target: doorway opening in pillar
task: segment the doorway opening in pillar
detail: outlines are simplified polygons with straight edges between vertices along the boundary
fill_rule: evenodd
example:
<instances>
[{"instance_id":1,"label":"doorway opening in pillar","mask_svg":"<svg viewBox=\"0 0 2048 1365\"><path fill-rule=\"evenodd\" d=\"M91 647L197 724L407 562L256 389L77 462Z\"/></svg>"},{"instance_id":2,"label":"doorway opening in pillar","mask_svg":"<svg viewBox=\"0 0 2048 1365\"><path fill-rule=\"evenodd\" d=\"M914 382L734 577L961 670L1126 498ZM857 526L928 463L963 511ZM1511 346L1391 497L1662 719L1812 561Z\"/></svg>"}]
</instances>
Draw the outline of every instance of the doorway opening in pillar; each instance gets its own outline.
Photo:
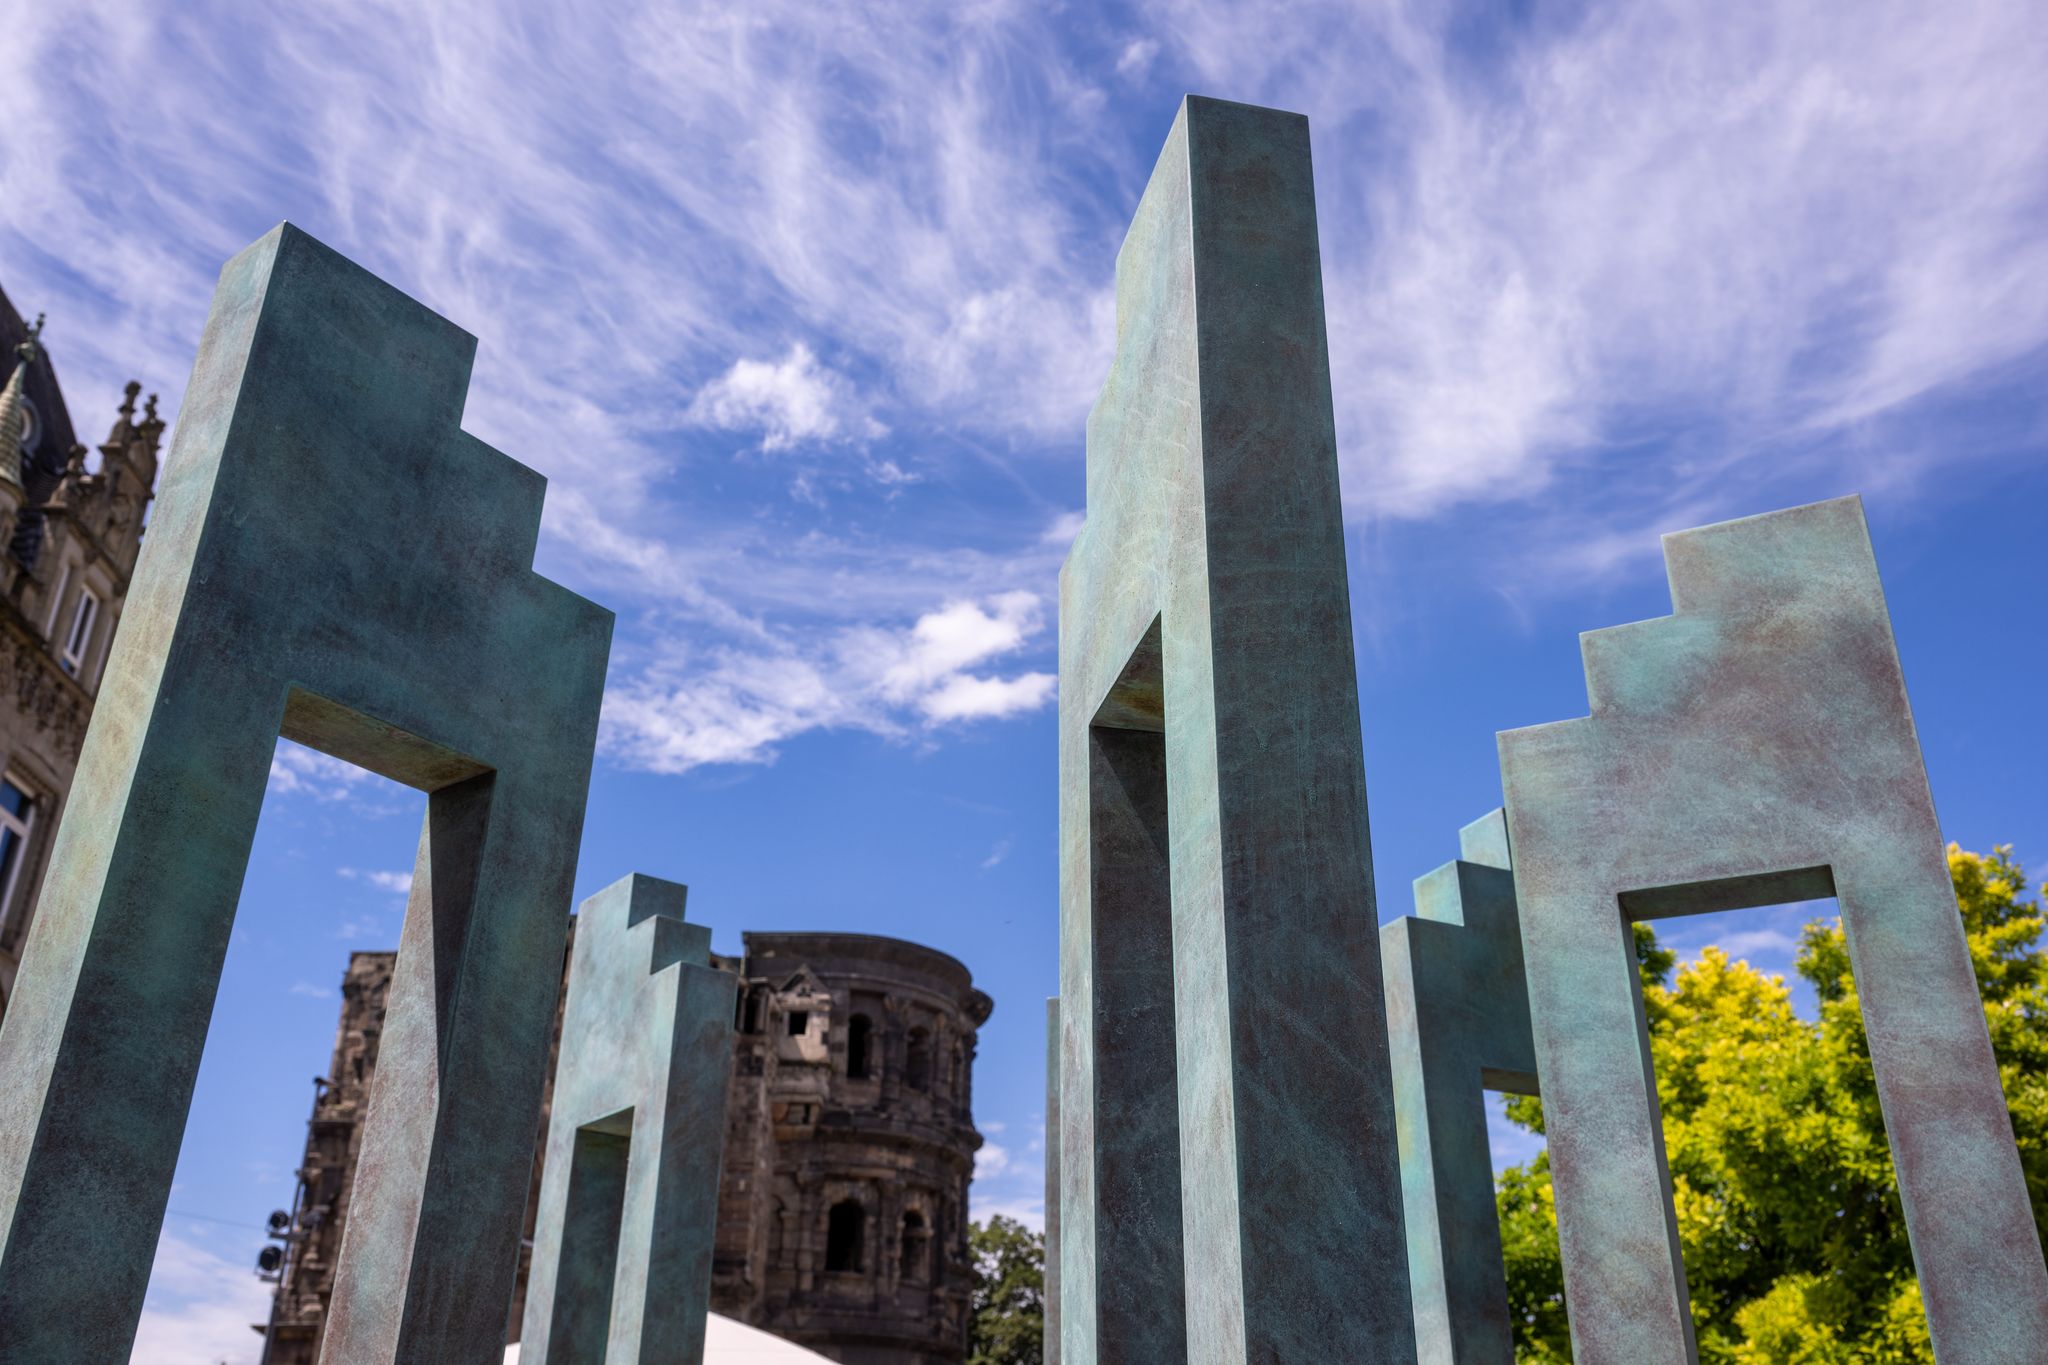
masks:
<instances>
[{"instance_id":1,"label":"doorway opening in pillar","mask_svg":"<svg viewBox=\"0 0 2048 1365\"><path fill-rule=\"evenodd\" d=\"M1824 1094L1825 1062L1848 1030L1859 1030L1832 884L1825 869L1807 869L1783 881L1668 888L1623 896L1644 1069L1657 1095L1666 1191L1681 1188L1680 1256L1693 1280L1694 1325L1704 1335L1777 1281L1805 1274L1836 1282L1904 1225L1866 1055L1855 1047L1856 1134L1848 1144ZM1510 1314L1520 1349L1568 1354L1570 1347L1555 1199L1540 1100L1482 1070ZM1831 1204L1824 1210L1771 1205L1778 1190L1828 1189ZM1723 1284L1716 1267L1743 1264L1742 1284ZM1889 1305L1879 1298L1858 1311L1885 1312ZM1823 1020L1823 1002L1849 1001Z\"/></svg>"},{"instance_id":2,"label":"doorway opening in pillar","mask_svg":"<svg viewBox=\"0 0 2048 1365\"><path fill-rule=\"evenodd\" d=\"M1821 1294L1814 1302L1844 1336L1859 1340L1880 1319L1904 1326L1927 1349L1901 1199L1830 870L1821 865L1778 874L1626 893L1619 898L1639 978L1637 1039L1654 1104L1665 1188L1679 1212L1674 1251L1686 1282L1694 1329L1701 1340L1739 1337L1738 1316L1767 1296Z\"/></svg>"},{"instance_id":3,"label":"doorway opening in pillar","mask_svg":"<svg viewBox=\"0 0 2048 1365\"><path fill-rule=\"evenodd\" d=\"M388 1285L385 1261L415 1255L442 1237L431 1224L451 1216L452 1171L434 1161L433 1140L455 1087L443 1084L464 1050L451 1041L496 788L496 773L473 758L299 685L287 687L260 799L242 795L263 777L263 741L256 734L219 739L210 775L190 780L192 838L224 865L241 830L247 859L233 917L211 921L228 941L194 1091L195 1105L181 1139L180 1162L217 1165L228 1151L243 1154L237 1170L177 1176L133 1357L137 1362L175 1355L180 1307L175 1286L191 1282L189 1249L177 1239L180 1228L205 1220L245 1229L229 1264L256 1262L264 1277L248 1301L250 1325L263 1333L262 1365L309 1365L330 1347L348 1308L350 1261L360 1255L380 1264L355 1266L360 1282ZM267 1108L287 1114L311 1099L307 1126L254 1134L247 1129L249 1076L274 1076L295 1091L312 1075L312 1095ZM293 915L306 901L329 911L338 899L352 908L336 925ZM349 1020L350 1002L370 994L390 1001L388 1011ZM220 951L203 945L191 915L181 953ZM250 949L268 959L253 981L240 980ZM250 1208L250 1178L276 1186ZM337 995L344 1026L336 1046Z\"/></svg>"},{"instance_id":4,"label":"doorway opening in pillar","mask_svg":"<svg viewBox=\"0 0 2048 1365\"><path fill-rule=\"evenodd\" d=\"M1185 1337L1168 772L1159 622L1156 616L1093 717L1089 737L1091 907L1093 919L1094 1050L1098 1351L1101 1364L1184 1358Z\"/></svg>"},{"instance_id":5,"label":"doorway opening in pillar","mask_svg":"<svg viewBox=\"0 0 2048 1365\"><path fill-rule=\"evenodd\" d=\"M606 1357L631 1149L632 1109L576 1130L549 1342L551 1359L600 1365Z\"/></svg>"},{"instance_id":6,"label":"doorway opening in pillar","mask_svg":"<svg viewBox=\"0 0 2048 1365\"><path fill-rule=\"evenodd\" d=\"M280 1365L313 1360L342 1231L346 1172L360 1142L369 1086L380 1057L384 1019L355 1004L375 976L388 978L412 882L427 794L317 750L281 738L275 745L208 1024L132 1358L138 1364L184 1357L210 1324L226 1319L269 1331L269 1342L251 1335L250 1359Z\"/></svg>"}]
</instances>

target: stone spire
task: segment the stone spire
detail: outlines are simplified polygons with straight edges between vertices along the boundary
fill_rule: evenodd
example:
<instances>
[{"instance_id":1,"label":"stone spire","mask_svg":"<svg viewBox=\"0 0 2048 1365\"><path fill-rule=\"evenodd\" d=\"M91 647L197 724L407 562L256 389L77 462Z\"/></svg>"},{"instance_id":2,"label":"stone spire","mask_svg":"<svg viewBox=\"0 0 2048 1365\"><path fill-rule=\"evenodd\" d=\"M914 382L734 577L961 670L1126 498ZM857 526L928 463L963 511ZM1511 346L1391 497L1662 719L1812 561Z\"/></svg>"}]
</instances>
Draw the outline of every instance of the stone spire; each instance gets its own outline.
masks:
<instances>
[{"instance_id":1,"label":"stone spire","mask_svg":"<svg viewBox=\"0 0 2048 1365\"><path fill-rule=\"evenodd\" d=\"M27 369L39 355L38 339L44 324L44 316L39 314L27 337L15 349L17 363L4 389L0 391L0 485L19 488L21 484L22 439L26 424L24 389Z\"/></svg>"}]
</instances>

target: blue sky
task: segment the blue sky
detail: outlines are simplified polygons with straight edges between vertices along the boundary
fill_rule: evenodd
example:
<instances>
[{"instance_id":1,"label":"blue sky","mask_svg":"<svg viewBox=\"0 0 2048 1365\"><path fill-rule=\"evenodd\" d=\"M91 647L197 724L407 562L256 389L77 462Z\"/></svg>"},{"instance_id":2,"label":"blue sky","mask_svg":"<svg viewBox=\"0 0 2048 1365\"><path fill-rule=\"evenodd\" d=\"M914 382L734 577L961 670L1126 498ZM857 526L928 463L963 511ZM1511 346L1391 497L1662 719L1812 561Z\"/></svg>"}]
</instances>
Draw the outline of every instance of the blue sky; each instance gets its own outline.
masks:
<instances>
[{"instance_id":1,"label":"blue sky","mask_svg":"<svg viewBox=\"0 0 2048 1365\"><path fill-rule=\"evenodd\" d=\"M467 427L551 479L539 568L620 612L577 894L636 869L684 881L724 950L747 928L843 928L906 936L954 952L998 1001L979 1053L977 1115L990 1140L977 1207L1037 1215L1043 997L1056 990L1053 578L1082 511L1081 423L1110 358L1113 252L1183 92L1301 109L1312 118L1381 914L1404 911L1409 880L1453 853L1457 827L1499 801L1493 732L1584 712L1576 632L1666 611L1657 533L1856 490L1866 497L1940 811L1952 837L2048 859L2040 724L2048 313L2048 10L2022 0L1727 7L1694 0L1596 4L1187 4L575 5L77 0L4 9L13 78L0 85L0 279L23 310L40 311L80 429L107 418L131 374L176 406L220 262L287 217L479 335ZM250 1360L256 1224L288 1195L313 1076L325 1068L346 952L395 942L420 799L308 754L281 751L203 1070L139 1359ZM1783 970L1796 914L1727 925L1758 964Z\"/></svg>"}]
</instances>

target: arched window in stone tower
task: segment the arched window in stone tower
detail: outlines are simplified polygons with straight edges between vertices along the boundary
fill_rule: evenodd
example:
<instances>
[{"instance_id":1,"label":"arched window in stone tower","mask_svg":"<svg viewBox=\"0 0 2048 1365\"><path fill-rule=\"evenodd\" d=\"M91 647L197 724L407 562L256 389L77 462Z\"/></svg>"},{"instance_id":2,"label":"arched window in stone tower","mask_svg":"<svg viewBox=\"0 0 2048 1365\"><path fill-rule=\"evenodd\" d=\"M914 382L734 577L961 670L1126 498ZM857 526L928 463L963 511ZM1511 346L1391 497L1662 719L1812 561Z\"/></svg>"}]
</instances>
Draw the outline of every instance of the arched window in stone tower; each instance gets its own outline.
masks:
<instances>
[{"instance_id":1,"label":"arched window in stone tower","mask_svg":"<svg viewBox=\"0 0 2048 1365\"><path fill-rule=\"evenodd\" d=\"M828 1216L826 1259L825 1269L829 1272L858 1272L862 1269L863 1245L865 1234L865 1210L858 1200L846 1199L832 1206Z\"/></svg>"},{"instance_id":2,"label":"arched window in stone tower","mask_svg":"<svg viewBox=\"0 0 2048 1365\"><path fill-rule=\"evenodd\" d=\"M849 1022L848 1031L846 1073L849 1079L868 1079L872 1072L872 1021L865 1014L854 1014Z\"/></svg>"},{"instance_id":3,"label":"arched window in stone tower","mask_svg":"<svg viewBox=\"0 0 2048 1365\"><path fill-rule=\"evenodd\" d=\"M900 1278L906 1282L922 1282L926 1279L927 1255L929 1232L922 1213L916 1210L908 1210L903 1216L900 1258Z\"/></svg>"},{"instance_id":4,"label":"arched window in stone tower","mask_svg":"<svg viewBox=\"0 0 2048 1365\"><path fill-rule=\"evenodd\" d=\"M928 1030L919 1026L909 1033L905 1078L906 1084L912 1089L922 1092L929 1092L931 1080L931 1038Z\"/></svg>"}]
</instances>

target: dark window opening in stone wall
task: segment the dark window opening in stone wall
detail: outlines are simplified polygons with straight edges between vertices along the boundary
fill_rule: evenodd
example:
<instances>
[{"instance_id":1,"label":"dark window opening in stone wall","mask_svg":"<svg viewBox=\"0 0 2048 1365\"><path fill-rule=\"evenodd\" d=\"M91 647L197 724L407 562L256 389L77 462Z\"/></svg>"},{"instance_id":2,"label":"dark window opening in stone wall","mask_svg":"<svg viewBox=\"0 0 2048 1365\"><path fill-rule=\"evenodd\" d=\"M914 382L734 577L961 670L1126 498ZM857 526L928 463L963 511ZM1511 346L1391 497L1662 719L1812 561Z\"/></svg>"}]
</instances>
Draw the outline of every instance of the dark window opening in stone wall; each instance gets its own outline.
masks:
<instances>
[{"instance_id":1,"label":"dark window opening in stone wall","mask_svg":"<svg viewBox=\"0 0 2048 1365\"><path fill-rule=\"evenodd\" d=\"M865 1229L865 1210L858 1201L849 1199L834 1205L829 1211L825 1268L829 1272L859 1272L862 1268L862 1247Z\"/></svg>"},{"instance_id":2,"label":"dark window opening in stone wall","mask_svg":"<svg viewBox=\"0 0 2048 1365\"><path fill-rule=\"evenodd\" d=\"M789 1012L787 1016L787 1031L790 1036L802 1036L808 1029L809 1011L795 1010Z\"/></svg>"},{"instance_id":3,"label":"dark window opening in stone wall","mask_svg":"<svg viewBox=\"0 0 2048 1365\"><path fill-rule=\"evenodd\" d=\"M921 1212L913 1210L904 1214L901 1242L900 1265L901 1279L910 1282L921 1282L925 1279L926 1253L928 1232Z\"/></svg>"},{"instance_id":4,"label":"dark window opening in stone wall","mask_svg":"<svg viewBox=\"0 0 2048 1365\"><path fill-rule=\"evenodd\" d=\"M931 1042L929 1032L922 1028L913 1029L909 1037L905 1080L908 1087L921 1092L930 1090Z\"/></svg>"},{"instance_id":5,"label":"dark window opening in stone wall","mask_svg":"<svg viewBox=\"0 0 2048 1365\"><path fill-rule=\"evenodd\" d=\"M854 1015L848 1024L847 1073L848 1079L868 1079L871 1072L871 1052L872 1022L866 1015Z\"/></svg>"}]
</instances>

